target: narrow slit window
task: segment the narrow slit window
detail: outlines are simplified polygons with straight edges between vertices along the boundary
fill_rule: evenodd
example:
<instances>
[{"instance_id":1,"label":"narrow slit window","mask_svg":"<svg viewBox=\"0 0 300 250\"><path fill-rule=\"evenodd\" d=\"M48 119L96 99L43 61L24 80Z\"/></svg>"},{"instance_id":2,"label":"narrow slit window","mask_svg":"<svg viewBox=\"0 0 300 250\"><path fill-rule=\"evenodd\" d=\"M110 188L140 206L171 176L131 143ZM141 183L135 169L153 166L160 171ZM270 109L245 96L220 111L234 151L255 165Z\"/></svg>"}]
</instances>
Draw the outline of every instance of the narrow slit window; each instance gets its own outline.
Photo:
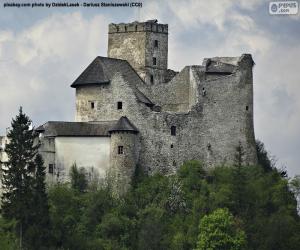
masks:
<instances>
[{"instance_id":1,"label":"narrow slit window","mask_svg":"<svg viewBox=\"0 0 300 250\"><path fill-rule=\"evenodd\" d=\"M118 154L124 154L124 151L123 146L118 146Z\"/></svg>"},{"instance_id":2,"label":"narrow slit window","mask_svg":"<svg viewBox=\"0 0 300 250\"><path fill-rule=\"evenodd\" d=\"M127 26L125 26L125 32L127 32Z\"/></svg>"},{"instance_id":3,"label":"narrow slit window","mask_svg":"<svg viewBox=\"0 0 300 250\"><path fill-rule=\"evenodd\" d=\"M154 82L154 78L153 75L150 75L150 81L153 85Z\"/></svg>"},{"instance_id":4,"label":"narrow slit window","mask_svg":"<svg viewBox=\"0 0 300 250\"><path fill-rule=\"evenodd\" d=\"M156 65L157 64L157 60L156 57L153 57L153 65Z\"/></svg>"},{"instance_id":5,"label":"narrow slit window","mask_svg":"<svg viewBox=\"0 0 300 250\"><path fill-rule=\"evenodd\" d=\"M122 102L118 102L117 104L117 108L118 110L122 110L123 107Z\"/></svg>"},{"instance_id":6,"label":"narrow slit window","mask_svg":"<svg viewBox=\"0 0 300 250\"><path fill-rule=\"evenodd\" d=\"M172 136L176 136L176 126L171 126L171 134Z\"/></svg>"},{"instance_id":7,"label":"narrow slit window","mask_svg":"<svg viewBox=\"0 0 300 250\"><path fill-rule=\"evenodd\" d=\"M250 110L249 109L249 106L246 106L246 111Z\"/></svg>"},{"instance_id":8,"label":"narrow slit window","mask_svg":"<svg viewBox=\"0 0 300 250\"><path fill-rule=\"evenodd\" d=\"M54 172L54 164L49 164L48 169L48 173L53 174Z\"/></svg>"},{"instance_id":9,"label":"narrow slit window","mask_svg":"<svg viewBox=\"0 0 300 250\"><path fill-rule=\"evenodd\" d=\"M157 48L158 48L158 40L154 40L154 47Z\"/></svg>"},{"instance_id":10,"label":"narrow slit window","mask_svg":"<svg viewBox=\"0 0 300 250\"><path fill-rule=\"evenodd\" d=\"M135 31L137 31L137 25L135 25Z\"/></svg>"},{"instance_id":11,"label":"narrow slit window","mask_svg":"<svg viewBox=\"0 0 300 250\"><path fill-rule=\"evenodd\" d=\"M90 102L90 106L92 110L93 109L95 108L95 103L94 102Z\"/></svg>"}]
</instances>

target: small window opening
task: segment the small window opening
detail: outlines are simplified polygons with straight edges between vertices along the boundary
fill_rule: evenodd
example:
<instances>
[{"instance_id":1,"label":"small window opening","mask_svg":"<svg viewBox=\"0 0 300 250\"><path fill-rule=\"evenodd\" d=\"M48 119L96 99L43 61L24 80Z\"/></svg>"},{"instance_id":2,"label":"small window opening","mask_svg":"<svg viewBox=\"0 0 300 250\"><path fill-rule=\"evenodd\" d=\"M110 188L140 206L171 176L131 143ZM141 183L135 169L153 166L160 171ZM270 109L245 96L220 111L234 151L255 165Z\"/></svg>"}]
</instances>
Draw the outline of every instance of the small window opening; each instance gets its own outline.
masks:
<instances>
[{"instance_id":1,"label":"small window opening","mask_svg":"<svg viewBox=\"0 0 300 250\"><path fill-rule=\"evenodd\" d=\"M153 57L153 65L156 65L157 63L156 57Z\"/></svg>"},{"instance_id":2,"label":"small window opening","mask_svg":"<svg viewBox=\"0 0 300 250\"><path fill-rule=\"evenodd\" d=\"M94 109L95 107L95 103L94 102L90 102L91 109Z\"/></svg>"},{"instance_id":3,"label":"small window opening","mask_svg":"<svg viewBox=\"0 0 300 250\"><path fill-rule=\"evenodd\" d=\"M153 85L154 82L154 78L153 75L150 75L150 81Z\"/></svg>"},{"instance_id":4,"label":"small window opening","mask_svg":"<svg viewBox=\"0 0 300 250\"><path fill-rule=\"evenodd\" d=\"M117 32L119 32L119 26L116 26Z\"/></svg>"},{"instance_id":5,"label":"small window opening","mask_svg":"<svg viewBox=\"0 0 300 250\"><path fill-rule=\"evenodd\" d=\"M122 102L118 102L117 104L117 108L118 110L122 110Z\"/></svg>"},{"instance_id":6,"label":"small window opening","mask_svg":"<svg viewBox=\"0 0 300 250\"><path fill-rule=\"evenodd\" d=\"M175 159L173 162L173 166L176 166L177 165Z\"/></svg>"},{"instance_id":7,"label":"small window opening","mask_svg":"<svg viewBox=\"0 0 300 250\"><path fill-rule=\"evenodd\" d=\"M155 40L154 43L154 47L157 48L158 48L158 40Z\"/></svg>"},{"instance_id":8,"label":"small window opening","mask_svg":"<svg viewBox=\"0 0 300 250\"><path fill-rule=\"evenodd\" d=\"M249 106L246 106L246 111L250 110L249 109Z\"/></svg>"},{"instance_id":9,"label":"small window opening","mask_svg":"<svg viewBox=\"0 0 300 250\"><path fill-rule=\"evenodd\" d=\"M127 26L125 26L125 32L127 32Z\"/></svg>"},{"instance_id":10,"label":"small window opening","mask_svg":"<svg viewBox=\"0 0 300 250\"><path fill-rule=\"evenodd\" d=\"M176 136L176 126L171 126L171 134L172 136Z\"/></svg>"},{"instance_id":11,"label":"small window opening","mask_svg":"<svg viewBox=\"0 0 300 250\"><path fill-rule=\"evenodd\" d=\"M175 147L173 146L175 145L171 144L171 148Z\"/></svg>"},{"instance_id":12,"label":"small window opening","mask_svg":"<svg viewBox=\"0 0 300 250\"><path fill-rule=\"evenodd\" d=\"M135 31L137 31L137 25L135 25Z\"/></svg>"},{"instance_id":13,"label":"small window opening","mask_svg":"<svg viewBox=\"0 0 300 250\"><path fill-rule=\"evenodd\" d=\"M123 147L124 146L118 146L118 154L124 154Z\"/></svg>"},{"instance_id":14,"label":"small window opening","mask_svg":"<svg viewBox=\"0 0 300 250\"><path fill-rule=\"evenodd\" d=\"M49 164L48 169L48 173L53 174L54 172L54 164Z\"/></svg>"}]
</instances>

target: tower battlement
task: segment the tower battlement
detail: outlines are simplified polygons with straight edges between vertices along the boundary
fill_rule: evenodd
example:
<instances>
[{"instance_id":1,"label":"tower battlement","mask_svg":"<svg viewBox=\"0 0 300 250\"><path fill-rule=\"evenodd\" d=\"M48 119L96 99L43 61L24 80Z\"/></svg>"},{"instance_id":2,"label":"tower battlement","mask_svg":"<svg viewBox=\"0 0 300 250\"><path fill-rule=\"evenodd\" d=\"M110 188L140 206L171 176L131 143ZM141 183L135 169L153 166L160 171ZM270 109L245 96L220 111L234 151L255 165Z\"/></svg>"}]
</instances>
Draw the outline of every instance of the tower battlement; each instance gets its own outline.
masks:
<instances>
[{"instance_id":1,"label":"tower battlement","mask_svg":"<svg viewBox=\"0 0 300 250\"><path fill-rule=\"evenodd\" d=\"M109 29L108 33L110 34L117 33L136 32L154 32L168 34L168 24L161 24L157 23L157 20L149 20L144 22L140 22L136 21L131 23L123 23L115 24L113 23L109 24Z\"/></svg>"},{"instance_id":2,"label":"tower battlement","mask_svg":"<svg viewBox=\"0 0 300 250\"><path fill-rule=\"evenodd\" d=\"M168 24L159 24L157 20L150 20L143 22L138 22L114 24L109 24L108 39L108 57L113 58L122 59L128 61L130 64L144 81L149 85L164 83L168 77L167 73L168 61Z\"/></svg>"}]
</instances>

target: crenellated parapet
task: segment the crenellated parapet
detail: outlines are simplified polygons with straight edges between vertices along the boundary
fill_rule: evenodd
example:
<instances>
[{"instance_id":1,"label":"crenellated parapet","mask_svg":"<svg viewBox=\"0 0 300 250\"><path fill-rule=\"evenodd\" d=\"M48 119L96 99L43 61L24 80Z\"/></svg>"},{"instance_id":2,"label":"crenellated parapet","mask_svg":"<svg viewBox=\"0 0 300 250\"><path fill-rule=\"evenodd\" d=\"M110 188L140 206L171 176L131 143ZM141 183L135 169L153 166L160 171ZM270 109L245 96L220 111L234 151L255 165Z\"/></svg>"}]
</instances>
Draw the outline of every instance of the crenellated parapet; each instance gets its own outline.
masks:
<instances>
[{"instance_id":1,"label":"crenellated parapet","mask_svg":"<svg viewBox=\"0 0 300 250\"><path fill-rule=\"evenodd\" d=\"M117 33L136 32L154 32L168 34L168 24L161 24L157 23L157 20L149 20L145 22L137 22L137 21L130 23L123 23L115 24L113 23L109 24L109 29L108 33L110 34Z\"/></svg>"}]
</instances>

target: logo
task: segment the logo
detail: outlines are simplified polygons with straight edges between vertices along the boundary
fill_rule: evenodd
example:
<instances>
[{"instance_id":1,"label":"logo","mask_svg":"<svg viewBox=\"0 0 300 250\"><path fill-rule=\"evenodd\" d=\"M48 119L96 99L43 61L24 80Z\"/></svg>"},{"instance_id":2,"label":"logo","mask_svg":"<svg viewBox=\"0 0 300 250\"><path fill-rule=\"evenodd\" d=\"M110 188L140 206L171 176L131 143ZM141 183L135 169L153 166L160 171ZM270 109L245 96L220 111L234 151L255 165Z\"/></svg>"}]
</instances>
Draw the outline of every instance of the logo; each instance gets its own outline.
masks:
<instances>
[{"instance_id":1,"label":"logo","mask_svg":"<svg viewBox=\"0 0 300 250\"><path fill-rule=\"evenodd\" d=\"M298 1L280 1L276 2L270 2L269 5L269 13L272 15L294 15L298 13Z\"/></svg>"}]
</instances>

